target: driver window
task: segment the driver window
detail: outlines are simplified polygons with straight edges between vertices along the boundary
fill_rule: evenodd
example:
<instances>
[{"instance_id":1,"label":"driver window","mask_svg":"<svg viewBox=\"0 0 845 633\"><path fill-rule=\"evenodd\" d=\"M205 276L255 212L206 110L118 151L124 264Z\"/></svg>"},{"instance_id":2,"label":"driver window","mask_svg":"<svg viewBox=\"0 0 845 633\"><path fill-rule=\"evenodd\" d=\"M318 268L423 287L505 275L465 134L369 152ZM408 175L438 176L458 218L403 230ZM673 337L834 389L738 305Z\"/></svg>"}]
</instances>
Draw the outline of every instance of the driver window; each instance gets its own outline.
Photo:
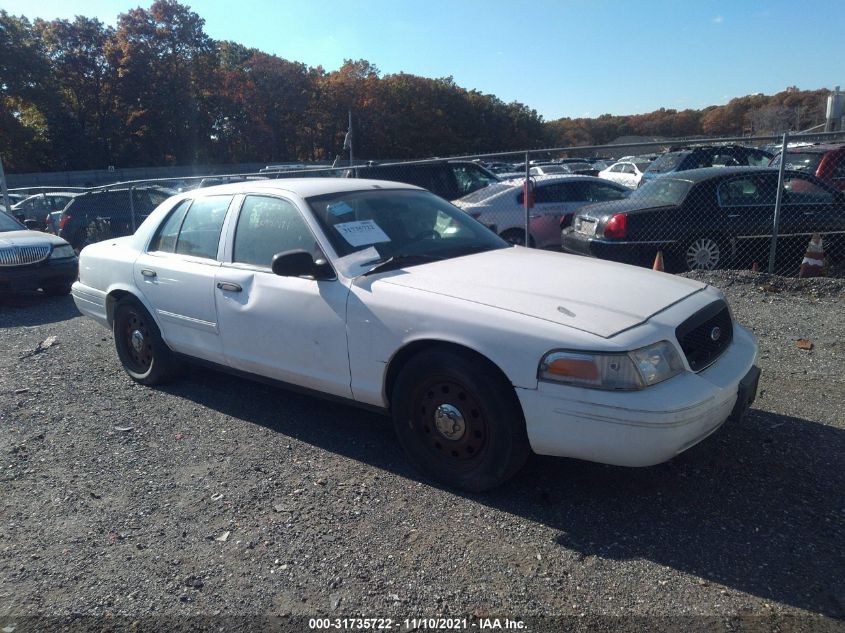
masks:
<instances>
[{"instance_id":1,"label":"driver window","mask_svg":"<svg viewBox=\"0 0 845 633\"><path fill-rule=\"evenodd\" d=\"M322 254L313 235L295 206L286 200L268 196L247 196L240 212L235 234L233 260L235 262L270 268L273 256L282 252L300 249L309 252L316 259L321 258Z\"/></svg>"}]
</instances>

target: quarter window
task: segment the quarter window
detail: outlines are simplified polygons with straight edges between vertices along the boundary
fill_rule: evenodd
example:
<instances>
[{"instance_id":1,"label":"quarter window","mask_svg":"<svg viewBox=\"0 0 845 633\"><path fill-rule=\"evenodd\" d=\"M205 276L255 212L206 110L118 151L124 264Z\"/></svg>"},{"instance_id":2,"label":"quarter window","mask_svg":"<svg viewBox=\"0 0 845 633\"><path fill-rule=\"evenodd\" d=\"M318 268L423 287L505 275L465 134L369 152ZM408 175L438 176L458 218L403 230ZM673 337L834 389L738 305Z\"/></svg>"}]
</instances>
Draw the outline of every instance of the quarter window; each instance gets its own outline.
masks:
<instances>
[{"instance_id":1,"label":"quarter window","mask_svg":"<svg viewBox=\"0 0 845 633\"><path fill-rule=\"evenodd\" d=\"M220 236L223 224L232 196L211 196L195 199L187 212L177 239L175 253L180 254L212 259L216 258Z\"/></svg>"},{"instance_id":2,"label":"quarter window","mask_svg":"<svg viewBox=\"0 0 845 633\"><path fill-rule=\"evenodd\" d=\"M235 236L233 261L267 268L271 266L273 256L281 252L300 249L310 252L317 259L321 254L313 235L298 210L292 203L278 198L262 196L248 196L245 200L239 216Z\"/></svg>"}]
</instances>

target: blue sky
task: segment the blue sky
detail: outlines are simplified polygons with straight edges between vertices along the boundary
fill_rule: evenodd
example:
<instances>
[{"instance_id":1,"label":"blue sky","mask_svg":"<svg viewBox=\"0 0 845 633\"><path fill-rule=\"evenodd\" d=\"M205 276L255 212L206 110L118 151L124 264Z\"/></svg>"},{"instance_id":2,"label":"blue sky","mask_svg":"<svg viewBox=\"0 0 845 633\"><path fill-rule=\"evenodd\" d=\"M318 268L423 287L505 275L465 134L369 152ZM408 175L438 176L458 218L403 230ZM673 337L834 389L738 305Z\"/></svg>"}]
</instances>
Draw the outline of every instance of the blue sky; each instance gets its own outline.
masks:
<instances>
[{"instance_id":1,"label":"blue sky","mask_svg":"<svg viewBox=\"0 0 845 633\"><path fill-rule=\"evenodd\" d=\"M431 77L453 76L458 85L527 104L549 120L565 116L591 116L647 112L661 107L681 109L726 103L730 98L758 92L773 94L792 84L807 90L845 83L845 58L842 41L845 25L842 0L599 0L346 0L274 0L206 1L185 2L206 20L206 33L217 39L228 39L313 66L336 69L345 58L366 59L386 73L405 72ZM140 3L127 0L3 0L1 7L14 14L49 19L83 14L114 25L117 14Z\"/></svg>"}]
</instances>

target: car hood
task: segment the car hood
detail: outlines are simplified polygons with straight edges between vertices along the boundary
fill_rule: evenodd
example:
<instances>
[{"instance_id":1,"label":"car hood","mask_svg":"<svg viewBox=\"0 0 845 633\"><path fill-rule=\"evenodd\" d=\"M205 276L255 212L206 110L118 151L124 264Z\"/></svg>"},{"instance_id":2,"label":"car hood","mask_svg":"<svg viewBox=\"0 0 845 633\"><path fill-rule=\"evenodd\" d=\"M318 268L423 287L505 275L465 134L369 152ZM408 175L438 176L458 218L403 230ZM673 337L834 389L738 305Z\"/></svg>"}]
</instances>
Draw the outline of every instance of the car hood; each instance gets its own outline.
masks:
<instances>
[{"instance_id":1,"label":"car hood","mask_svg":"<svg viewBox=\"0 0 845 633\"><path fill-rule=\"evenodd\" d=\"M518 247L513 247L401 269L382 278L379 282L448 296L538 318L607 338L642 323L658 312L705 288L706 284L642 268L584 257Z\"/></svg>"},{"instance_id":2,"label":"car hood","mask_svg":"<svg viewBox=\"0 0 845 633\"><path fill-rule=\"evenodd\" d=\"M68 244L65 240L54 235L38 231L23 230L15 231L0 232L0 248L12 246L32 246L38 244L48 243L55 246L59 245Z\"/></svg>"}]
</instances>

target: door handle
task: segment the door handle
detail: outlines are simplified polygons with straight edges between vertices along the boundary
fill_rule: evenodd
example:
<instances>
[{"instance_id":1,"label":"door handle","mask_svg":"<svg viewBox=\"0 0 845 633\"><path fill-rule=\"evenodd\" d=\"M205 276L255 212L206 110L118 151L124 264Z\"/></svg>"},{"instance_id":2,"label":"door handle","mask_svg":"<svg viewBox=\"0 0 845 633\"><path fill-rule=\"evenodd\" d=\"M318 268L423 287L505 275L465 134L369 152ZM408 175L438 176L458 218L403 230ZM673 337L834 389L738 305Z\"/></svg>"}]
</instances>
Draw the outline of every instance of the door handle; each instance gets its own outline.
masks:
<instances>
[{"instance_id":1,"label":"door handle","mask_svg":"<svg viewBox=\"0 0 845 633\"><path fill-rule=\"evenodd\" d=\"M153 278L157 276L157 272L149 269L142 269L141 272L142 276L146 277L147 278Z\"/></svg>"},{"instance_id":2,"label":"door handle","mask_svg":"<svg viewBox=\"0 0 845 633\"><path fill-rule=\"evenodd\" d=\"M239 284L228 282L217 282L217 288L224 291L235 292L241 292L242 288Z\"/></svg>"}]
</instances>

